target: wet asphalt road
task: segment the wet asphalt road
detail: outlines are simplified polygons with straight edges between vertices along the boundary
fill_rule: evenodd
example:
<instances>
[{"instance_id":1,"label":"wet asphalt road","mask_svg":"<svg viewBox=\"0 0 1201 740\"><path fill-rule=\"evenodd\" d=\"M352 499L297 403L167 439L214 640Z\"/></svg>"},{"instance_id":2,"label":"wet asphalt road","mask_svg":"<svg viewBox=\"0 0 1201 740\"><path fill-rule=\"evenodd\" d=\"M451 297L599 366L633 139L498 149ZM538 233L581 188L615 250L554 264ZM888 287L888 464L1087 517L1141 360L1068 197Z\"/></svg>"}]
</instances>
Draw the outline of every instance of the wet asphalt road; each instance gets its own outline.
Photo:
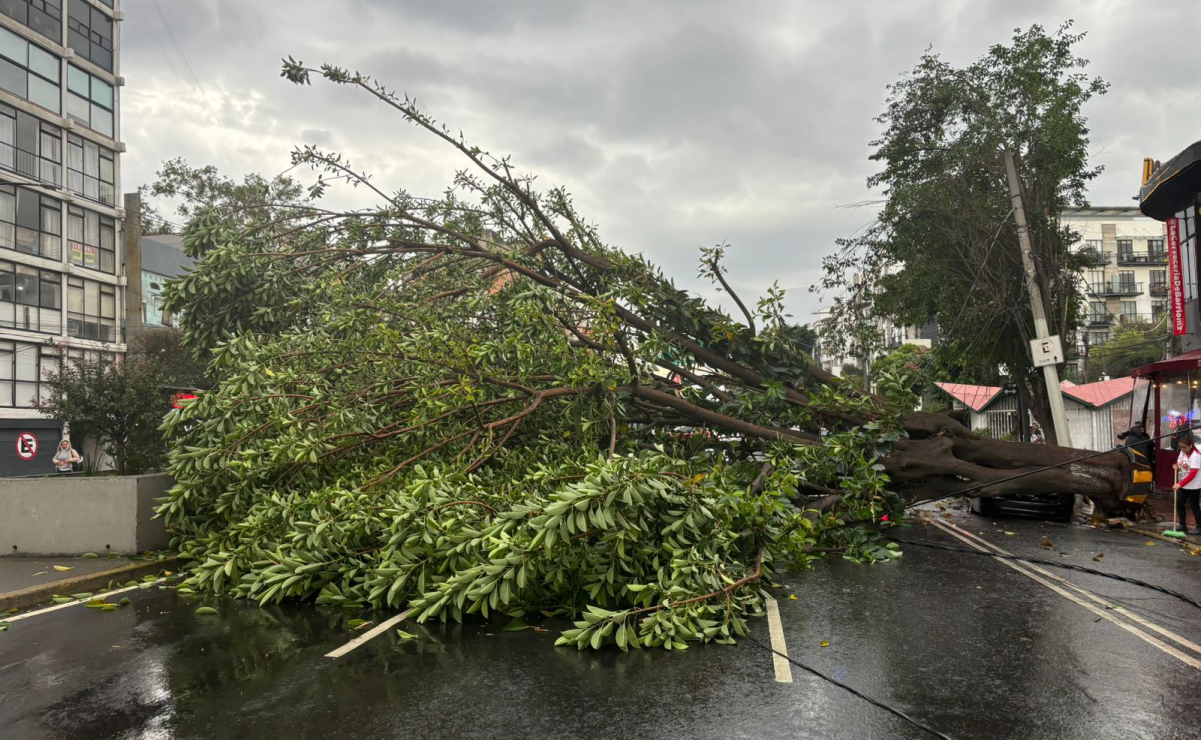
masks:
<instances>
[{"instance_id":1,"label":"wet asphalt road","mask_svg":"<svg viewBox=\"0 0 1201 740\"><path fill-rule=\"evenodd\" d=\"M180 598L172 590L135 591L133 605L107 614L77 606L16 623L0 637L0 736L8 740L55 738L531 738L922 738L930 735L794 667L792 684L775 682L770 654L751 643L693 648L680 654L655 651L585 653L552 647L555 633L504 633L498 625L402 625L420 639L401 644L390 631L336 662L321 657L350 638L342 611L295 605L261 609L250 604ZM909 547L899 562L868 567L837 560L785 579L787 587L776 590L790 654L956 738L1201 738L1201 672L990 558ZM1201 560L1163 542L1147 547L1145 538L1037 522L983 519L955 511L949 520L1014 552L1073 562L1152 581L1201 599ZM1201 610L1141 588L1088 575L1059 572L1190 641L1201 643ZM919 526L898 534L907 539L960 545L942 532ZM202 602L218 606L218 616L195 615ZM767 623L755 621L755 636L767 643Z\"/></svg>"}]
</instances>

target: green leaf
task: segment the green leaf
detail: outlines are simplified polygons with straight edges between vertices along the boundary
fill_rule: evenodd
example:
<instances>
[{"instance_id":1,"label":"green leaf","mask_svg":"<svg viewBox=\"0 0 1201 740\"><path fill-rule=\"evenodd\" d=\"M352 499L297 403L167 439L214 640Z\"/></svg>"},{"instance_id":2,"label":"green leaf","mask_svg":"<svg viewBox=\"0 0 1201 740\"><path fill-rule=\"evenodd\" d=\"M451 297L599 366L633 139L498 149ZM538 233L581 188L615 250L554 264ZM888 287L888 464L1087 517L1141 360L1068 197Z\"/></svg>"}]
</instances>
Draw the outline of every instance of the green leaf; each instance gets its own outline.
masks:
<instances>
[{"instance_id":1,"label":"green leaf","mask_svg":"<svg viewBox=\"0 0 1201 740\"><path fill-rule=\"evenodd\" d=\"M416 639L416 635L397 629L396 632L400 640L409 640Z\"/></svg>"},{"instance_id":2,"label":"green leaf","mask_svg":"<svg viewBox=\"0 0 1201 740\"><path fill-rule=\"evenodd\" d=\"M78 600L85 600L91 598L94 594L91 592L83 592L79 593L71 594L71 598Z\"/></svg>"},{"instance_id":3,"label":"green leaf","mask_svg":"<svg viewBox=\"0 0 1201 740\"><path fill-rule=\"evenodd\" d=\"M218 614L218 610L212 607L203 606L195 609L195 614L202 615L214 615Z\"/></svg>"},{"instance_id":4,"label":"green leaf","mask_svg":"<svg viewBox=\"0 0 1201 740\"><path fill-rule=\"evenodd\" d=\"M131 603L131 599L128 597L126 597L121 599L118 603L118 605L123 606L129 605Z\"/></svg>"},{"instance_id":5,"label":"green leaf","mask_svg":"<svg viewBox=\"0 0 1201 740\"><path fill-rule=\"evenodd\" d=\"M519 619L514 619L507 624L504 628L504 631L514 632L525 631L523 630L533 629L533 626L526 623Z\"/></svg>"},{"instance_id":6,"label":"green leaf","mask_svg":"<svg viewBox=\"0 0 1201 740\"><path fill-rule=\"evenodd\" d=\"M100 556L93 552L86 552L78 557L82 559L88 559L97 558Z\"/></svg>"},{"instance_id":7,"label":"green leaf","mask_svg":"<svg viewBox=\"0 0 1201 740\"><path fill-rule=\"evenodd\" d=\"M52 596L52 601L57 604L72 603L76 601L76 600L69 596L57 595Z\"/></svg>"},{"instance_id":8,"label":"green leaf","mask_svg":"<svg viewBox=\"0 0 1201 740\"><path fill-rule=\"evenodd\" d=\"M358 630L371 623L367 620L361 619L352 619L347 622L348 628L352 630Z\"/></svg>"}]
</instances>

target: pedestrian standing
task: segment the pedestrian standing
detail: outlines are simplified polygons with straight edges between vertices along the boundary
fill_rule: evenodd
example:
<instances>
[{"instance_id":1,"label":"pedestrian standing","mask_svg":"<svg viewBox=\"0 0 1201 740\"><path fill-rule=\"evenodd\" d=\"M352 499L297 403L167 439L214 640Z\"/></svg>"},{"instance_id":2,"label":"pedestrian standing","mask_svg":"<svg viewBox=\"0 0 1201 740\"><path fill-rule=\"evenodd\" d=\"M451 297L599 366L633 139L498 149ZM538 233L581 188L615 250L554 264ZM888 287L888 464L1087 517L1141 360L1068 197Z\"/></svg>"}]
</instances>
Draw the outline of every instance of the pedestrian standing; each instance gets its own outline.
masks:
<instances>
[{"instance_id":1,"label":"pedestrian standing","mask_svg":"<svg viewBox=\"0 0 1201 740\"><path fill-rule=\"evenodd\" d=\"M1194 522L1194 533L1201 533L1201 452L1197 451L1193 437L1188 434L1180 437L1178 441L1179 450L1177 462L1177 482L1174 487L1179 531L1188 534L1186 523L1186 511L1191 508Z\"/></svg>"},{"instance_id":2,"label":"pedestrian standing","mask_svg":"<svg viewBox=\"0 0 1201 740\"><path fill-rule=\"evenodd\" d=\"M82 458L67 439L63 439L53 459L54 466L58 473L71 473L74 465L82 461Z\"/></svg>"}]
</instances>

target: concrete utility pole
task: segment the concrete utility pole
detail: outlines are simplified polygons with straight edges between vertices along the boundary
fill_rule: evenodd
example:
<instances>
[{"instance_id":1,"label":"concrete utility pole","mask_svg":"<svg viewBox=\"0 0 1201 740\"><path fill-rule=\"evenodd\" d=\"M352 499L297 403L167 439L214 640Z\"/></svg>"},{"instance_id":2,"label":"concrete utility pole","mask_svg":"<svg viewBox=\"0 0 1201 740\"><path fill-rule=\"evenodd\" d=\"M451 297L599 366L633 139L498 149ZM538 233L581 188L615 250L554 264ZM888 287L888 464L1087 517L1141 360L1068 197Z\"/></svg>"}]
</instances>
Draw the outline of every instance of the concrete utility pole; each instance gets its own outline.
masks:
<instances>
[{"instance_id":1,"label":"concrete utility pole","mask_svg":"<svg viewBox=\"0 0 1201 740\"><path fill-rule=\"evenodd\" d=\"M1019 181L1012 151L1007 148L1003 152L1022 260L1027 276L1027 287L1030 297L1037 339L1045 339L1050 336L1044 305L1034 263ZM1055 432L1058 446L1072 447L1070 433L1066 419L1057 366L1053 364L1043 367Z\"/></svg>"}]
</instances>

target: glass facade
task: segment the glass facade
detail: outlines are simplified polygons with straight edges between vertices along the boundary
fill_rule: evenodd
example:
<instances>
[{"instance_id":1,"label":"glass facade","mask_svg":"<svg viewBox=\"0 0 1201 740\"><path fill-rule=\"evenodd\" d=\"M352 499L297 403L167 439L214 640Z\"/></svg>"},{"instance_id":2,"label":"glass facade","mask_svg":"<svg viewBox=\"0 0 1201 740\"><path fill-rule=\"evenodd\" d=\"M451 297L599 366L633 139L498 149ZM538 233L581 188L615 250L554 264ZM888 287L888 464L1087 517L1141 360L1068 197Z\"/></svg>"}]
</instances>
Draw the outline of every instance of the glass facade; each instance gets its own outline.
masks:
<instances>
[{"instance_id":1,"label":"glass facade","mask_svg":"<svg viewBox=\"0 0 1201 740\"><path fill-rule=\"evenodd\" d=\"M48 390L45 381L60 369L61 351L58 347L14 341L0 340L0 407L33 407L36 400L46 400Z\"/></svg>"},{"instance_id":2,"label":"glass facade","mask_svg":"<svg viewBox=\"0 0 1201 740\"><path fill-rule=\"evenodd\" d=\"M67 117L95 131L111 138L115 136L114 125L114 113L115 99L113 86L101 79L73 65L68 65L68 88Z\"/></svg>"},{"instance_id":3,"label":"glass facade","mask_svg":"<svg viewBox=\"0 0 1201 740\"><path fill-rule=\"evenodd\" d=\"M115 219L72 205L68 209L68 241L70 249L70 260L72 264L110 274L114 273L116 268L115 247L116 224Z\"/></svg>"},{"instance_id":4,"label":"glass facade","mask_svg":"<svg viewBox=\"0 0 1201 740\"><path fill-rule=\"evenodd\" d=\"M115 184L116 156L114 152L95 143L70 133L67 138L67 188L73 192L86 198L112 206L116 206L116 188Z\"/></svg>"},{"instance_id":5,"label":"glass facade","mask_svg":"<svg viewBox=\"0 0 1201 740\"><path fill-rule=\"evenodd\" d=\"M62 273L44 270L0 260L0 327L50 334L60 334L62 327Z\"/></svg>"},{"instance_id":6,"label":"glass facade","mask_svg":"<svg viewBox=\"0 0 1201 740\"><path fill-rule=\"evenodd\" d=\"M104 13L83 0L70 0L68 15L68 45L82 58L109 72L113 72L113 21Z\"/></svg>"},{"instance_id":7,"label":"glass facade","mask_svg":"<svg viewBox=\"0 0 1201 740\"><path fill-rule=\"evenodd\" d=\"M62 42L62 9L61 0L0 0L0 12L37 33L57 43ZM104 3L112 8L111 0Z\"/></svg>"},{"instance_id":8,"label":"glass facade","mask_svg":"<svg viewBox=\"0 0 1201 740\"><path fill-rule=\"evenodd\" d=\"M56 113L61 112L60 79L60 61L58 57L4 28L0 28L0 87Z\"/></svg>"}]
</instances>

